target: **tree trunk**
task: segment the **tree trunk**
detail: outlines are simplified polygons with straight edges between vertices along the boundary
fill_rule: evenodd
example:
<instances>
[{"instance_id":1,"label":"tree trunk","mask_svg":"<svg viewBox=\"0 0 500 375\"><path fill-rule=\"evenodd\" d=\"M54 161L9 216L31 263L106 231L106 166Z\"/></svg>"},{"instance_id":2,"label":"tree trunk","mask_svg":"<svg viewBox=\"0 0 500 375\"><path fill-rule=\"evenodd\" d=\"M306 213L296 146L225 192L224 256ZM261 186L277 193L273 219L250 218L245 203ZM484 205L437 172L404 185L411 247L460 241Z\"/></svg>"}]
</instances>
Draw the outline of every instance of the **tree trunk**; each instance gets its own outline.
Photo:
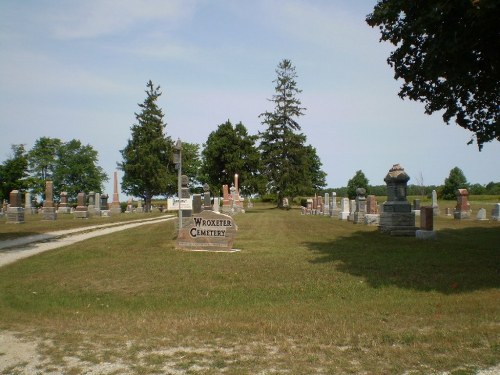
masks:
<instances>
[{"instance_id":1,"label":"tree trunk","mask_svg":"<svg viewBox=\"0 0 500 375\"><path fill-rule=\"evenodd\" d=\"M150 196L146 196L145 199L145 204L144 211L149 213L150 211L151 213L151 203L152 197Z\"/></svg>"}]
</instances>

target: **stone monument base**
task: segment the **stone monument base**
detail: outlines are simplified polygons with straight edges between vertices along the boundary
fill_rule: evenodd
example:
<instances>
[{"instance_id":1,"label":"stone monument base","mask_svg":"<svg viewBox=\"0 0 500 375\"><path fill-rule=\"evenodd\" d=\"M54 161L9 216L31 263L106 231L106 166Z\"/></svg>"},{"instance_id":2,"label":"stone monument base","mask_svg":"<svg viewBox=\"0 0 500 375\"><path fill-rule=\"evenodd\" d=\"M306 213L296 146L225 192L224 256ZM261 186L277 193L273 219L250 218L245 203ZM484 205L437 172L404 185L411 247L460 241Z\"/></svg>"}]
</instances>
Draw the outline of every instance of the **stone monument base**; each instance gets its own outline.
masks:
<instances>
[{"instance_id":1,"label":"stone monument base","mask_svg":"<svg viewBox=\"0 0 500 375\"><path fill-rule=\"evenodd\" d=\"M364 223L365 215L367 214L360 212L355 212L353 216L353 223L356 224Z\"/></svg>"},{"instance_id":2,"label":"stone monument base","mask_svg":"<svg viewBox=\"0 0 500 375\"><path fill-rule=\"evenodd\" d=\"M57 213L62 214L70 214L71 212L71 208L69 207L59 207L57 211Z\"/></svg>"},{"instance_id":3,"label":"stone monument base","mask_svg":"<svg viewBox=\"0 0 500 375\"><path fill-rule=\"evenodd\" d=\"M122 213L121 208L122 207L112 207L110 210L110 214L111 216L120 214Z\"/></svg>"},{"instance_id":4,"label":"stone monument base","mask_svg":"<svg viewBox=\"0 0 500 375\"><path fill-rule=\"evenodd\" d=\"M348 212L340 212L338 216L339 219L342 220L348 220L349 214Z\"/></svg>"},{"instance_id":5,"label":"stone monument base","mask_svg":"<svg viewBox=\"0 0 500 375\"><path fill-rule=\"evenodd\" d=\"M24 209L21 207L9 207L7 210L7 223L11 223L16 224L25 222Z\"/></svg>"},{"instance_id":6,"label":"stone monument base","mask_svg":"<svg viewBox=\"0 0 500 375\"><path fill-rule=\"evenodd\" d=\"M54 207L44 207L43 212L43 220L52 220L52 221L57 219L57 215L56 208Z\"/></svg>"},{"instance_id":7,"label":"stone monument base","mask_svg":"<svg viewBox=\"0 0 500 375\"><path fill-rule=\"evenodd\" d=\"M428 240L433 240L437 238L436 233L435 231L427 230L417 230L415 234L415 235L417 239Z\"/></svg>"},{"instance_id":8,"label":"stone monument base","mask_svg":"<svg viewBox=\"0 0 500 375\"><path fill-rule=\"evenodd\" d=\"M468 211L454 211L454 219L459 219L457 220L466 219L470 219L470 212Z\"/></svg>"},{"instance_id":9,"label":"stone monument base","mask_svg":"<svg viewBox=\"0 0 500 375\"><path fill-rule=\"evenodd\" d=\"M380 222L380 215L378 214L366 214L364 218L364 222L367 226L368 225L378 226Z\"/></svg>"},{"instance_id":10,"label":"stone monument base","mask_svg":"<svg viewBox=\"0 0 500 375\"><path fill-rule=\"evenodd\" d=\"M100 210L99 213L100 211L100 216L103 217L108 217L112 216L110 214L110 210Z\"/></svg>"},{"instance_id":11,"label":"stone monument base","mask_svg":"<svg viewBox=\"0 0 500 375\"><path fill-rule=\"evenodd\" d=\"M78 206L77 208L74 212L74 214L75 218L80 219L86 219L90 216L89 215L87 210L78 210Z\"/></svg>"},{"instance_id":12,"label":"stone monument base","mask_svg":"<svg viewBox=\"0 0 500 375\"><path fill-rule=\"evenodd\" d=\"M413 212L384 212L380 214L380 223L379 228L380 232L389 234L392 236L410 236L414 237L417 229L415 225L415 216Z\"/></svg>"}]
</instances>

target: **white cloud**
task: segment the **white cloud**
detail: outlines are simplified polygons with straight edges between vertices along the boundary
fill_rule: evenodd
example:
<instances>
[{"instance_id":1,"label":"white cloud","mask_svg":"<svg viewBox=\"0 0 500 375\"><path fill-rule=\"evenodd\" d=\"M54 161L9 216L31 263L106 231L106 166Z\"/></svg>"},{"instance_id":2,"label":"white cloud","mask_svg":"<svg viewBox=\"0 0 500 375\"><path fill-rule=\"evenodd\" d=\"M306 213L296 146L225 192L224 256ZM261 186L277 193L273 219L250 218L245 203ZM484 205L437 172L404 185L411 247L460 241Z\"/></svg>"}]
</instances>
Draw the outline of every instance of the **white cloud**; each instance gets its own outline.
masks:
<instances>
[{"instance_id":1,"label":"white cloud","mask_svg":"<svg viewBox=\"0 0 500 375\"><path fill-rule=\"evenodd\" d=\"M126 0L88 0L69 3L61 3L59 8L53 12L51 21L52 25L52 31L58 39L70 39L91 38L120 33L139 23L156 21L161 23L165 26L171 26L192 15L195 9L196 2L189 0L150 0L146 1Z\"/></svg>"}]
</instances>

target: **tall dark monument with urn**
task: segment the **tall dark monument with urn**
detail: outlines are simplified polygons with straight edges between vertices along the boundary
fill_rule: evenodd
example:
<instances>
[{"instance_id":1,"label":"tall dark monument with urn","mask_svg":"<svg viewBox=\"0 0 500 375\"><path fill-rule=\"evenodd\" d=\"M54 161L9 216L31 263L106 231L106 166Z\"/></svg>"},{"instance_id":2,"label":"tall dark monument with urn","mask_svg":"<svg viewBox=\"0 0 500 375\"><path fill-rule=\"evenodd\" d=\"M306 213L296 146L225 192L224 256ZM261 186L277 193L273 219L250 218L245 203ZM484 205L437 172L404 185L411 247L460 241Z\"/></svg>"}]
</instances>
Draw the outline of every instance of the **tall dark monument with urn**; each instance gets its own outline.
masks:
<instances>
[{"instance_id":1,"label":"tall dark monument with urn","mask_svg":"<svg viewBox=\"0 0 500 375\"><path fill-rule=\"evenodd\" d=\"M380 223L379 230L384 233L388 233L394 236L414 236L417 229L415 225L415 214L412 210L411 205L406 199L407 191L407 184L410 178L399 164L394 164L384 179L387 185L387 201L383 206L383 211L380 215Z\"/></svg>"}]
</instances>

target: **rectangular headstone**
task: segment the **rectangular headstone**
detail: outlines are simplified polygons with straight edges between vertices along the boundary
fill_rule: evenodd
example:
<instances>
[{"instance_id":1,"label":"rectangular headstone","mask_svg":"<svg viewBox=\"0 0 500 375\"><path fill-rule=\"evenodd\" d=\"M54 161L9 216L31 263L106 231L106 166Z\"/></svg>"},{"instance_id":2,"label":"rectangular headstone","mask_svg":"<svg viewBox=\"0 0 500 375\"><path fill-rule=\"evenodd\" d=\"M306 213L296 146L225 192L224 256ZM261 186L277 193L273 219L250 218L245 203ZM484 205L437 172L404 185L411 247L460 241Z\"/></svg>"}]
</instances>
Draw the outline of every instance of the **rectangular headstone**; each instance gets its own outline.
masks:
<instances>
[{"instance_id":1,"label":"rectangular headstone","mask_svg":"<svg viewBox=\"0 0 500 375\"><path fill-rule=\"evenodd\" d=\"M193 197L193 208L192 212L193 214L197 214L201 212L202 210L202 202L201 195L199 194L194 194Z\"/></svg>"}]
</instances>

